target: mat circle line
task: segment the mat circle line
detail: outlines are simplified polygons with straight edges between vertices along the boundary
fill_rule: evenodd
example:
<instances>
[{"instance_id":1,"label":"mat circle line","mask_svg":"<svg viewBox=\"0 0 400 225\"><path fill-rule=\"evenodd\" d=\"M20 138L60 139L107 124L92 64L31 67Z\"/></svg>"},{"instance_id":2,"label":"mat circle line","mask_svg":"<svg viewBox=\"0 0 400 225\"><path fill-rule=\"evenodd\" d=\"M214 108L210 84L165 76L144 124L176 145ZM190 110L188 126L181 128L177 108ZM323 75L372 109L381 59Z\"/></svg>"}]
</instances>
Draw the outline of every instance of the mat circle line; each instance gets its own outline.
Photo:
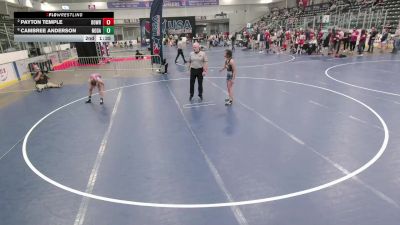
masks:
<instances>
[{"instance_id":1,"label":"mat circle line","mask_svg":"<svg viewBox=\"0 0 400 225\"><path fill-rule=\"evenodd\" d=\"M373 89L368 88L352 84L342 81L333 77L329 74L329 71L335 68L341 67L349 65L357 64L370 63L389 62L400 62L400 60L375 60L377 61L372 61L354 62L350 63L340 64L330 67L325 70L325 74L328 78L337 82L340 83L357 88L361 89L375 92L384 94L396 96L400 96L400 94L389 92Z\"/></svg>"},{"instance_id":2,"label":"mat circle line","mask_svg":"<svg viewBox=\"0 0 400 225\"><path fill-rule=\"evenodd\" d=\"M364 171L372 165L382 156L386 149L389 138L389 133L388 128L385 122L379 114L369 106L361 101L342 93L326 88L313 85L293 81L273 79L263 78L241 77L236 77L239 79L247 79L256 80L273 81L294 84L309 87L327 91L344 97L360 104L366 108L376 116L380 122L384 130L384 139L380 148L376 155L364 165L350 173L337 179L321 185L307 189L282 195L275 196L250 200L230 202L195 204L175 204L159 203L139 202L113 198L91 194L77 190L57 182L51 179L42 173L33 165L28 156L27 143L31 134L39 124L43 122L47 118L56 112L75 103L87 98L83 97L66 104L50 112L33 125L26 134L23 141L22 150L23 157L25 162L34 173L47 182L61 189L81 196L103 201L120 204L139 206L161 208L210 208L227 207L247 205L263 203L286 199L303 195L322 190L340 183L349 179L359 174ZM156 83L173 81L186 80L190 78L176 78L178 79L163 80L146 82L123 86L105 91L107 92L115 91L125 88ZM209 77L205 79L226 79L219 77Z\"/></svg>"},{"instance_id":3,"label":"mat circle line","mask_svg":"<svg viewBox=\"0 0 400 225\"><path fill-rule=\"evenodd\" d=\"M248 68L261 67L266 66L277 65L287 63L295 60L296 58L295 56L289 55L292 58L289 60L279 62L263 64L255 65L241 66L237 66L237 68ZM213 66L211 67L207 67L210 69L221 69L222 67ZM185 67L185 65L177 63L175 64L182 67Z\"/></svg>"}]
</instances>

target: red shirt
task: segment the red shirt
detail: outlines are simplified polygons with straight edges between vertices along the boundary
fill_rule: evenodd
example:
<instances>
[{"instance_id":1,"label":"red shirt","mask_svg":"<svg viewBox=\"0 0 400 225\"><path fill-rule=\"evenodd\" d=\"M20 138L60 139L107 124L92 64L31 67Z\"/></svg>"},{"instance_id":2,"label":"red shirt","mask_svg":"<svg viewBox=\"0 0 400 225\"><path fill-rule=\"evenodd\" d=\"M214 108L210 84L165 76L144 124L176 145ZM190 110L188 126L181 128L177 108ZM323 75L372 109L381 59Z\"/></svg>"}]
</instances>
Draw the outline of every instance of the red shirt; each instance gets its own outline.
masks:
<instances>
[{"instance_id":1,"label":"red shirt","mask_svg":"<svg viewBox=\"0 0 400 225\"><path fill-rule=\"evenodd\" d=\"M305 41L305 35L300 35L299 40L299 45L304 45Z\"/></svg>"},{"instance_id":2,"label":"red shirt","mask_svg":"<svg viewBox=\"0 0 400 225\"><path fill-rule=\"evenodd\" d=\"M311 40L314 39L315 35L315 33L313 32L310 33L310 38Z\"/></svg>"},{"instance_id":3,"label":"red shirt","mask_svg":"<svg viewBox=\"0 0 400 225\"><path fill-rule=\"evenodd\" d=\"M352 42L356 42L358 37L359 33L358 31L353 31L351 35L351 37L350 41Z\"/></svg>"},{"instance_id":4,"label":"red shirt","mask_svg":"<svg viewBox=\"0 0 400 225\"><path fill-rule=\"evenodd\" d=\"M270 34L267 30L264 34L265 40L268 41L270 40Z\"/></svg>"},{"instance_id":5,"label":"red shirt","mask_svg":"<svg viewBox=\"0 0 400 225\"><path fill-rule=\"evenodd\" d=\"M360 37L360 42L365 42L366 40L366 34L362 34Z\"/></svg>"},{"instance_id":6,"label":"red shirt","mask_svg":"<svg viewBox=\"0 0 400 225\"><path fill-rule=\"evenodd\" d=\"M335 41L339 41L340 39L340 35L338 31L335 35L334 40Z\"/></svg>"},{"instance_id":7,"label":"red shirt","mask_svg":"<svg viewBox=\"0 0 400 225\"><path fill-rule=\"evenodd\" d=\"M285 34L286 38L286 40L290 40L291 39L291 35L289 31L288 30Z\"/></svg>"},{"instance_id":8,"label":"red shirt","mask_svg":"<svg viewBox=\"0 0 400 225\"><path fill-rule=\"evenodd\" d=\"M323 32L321 32L323 31L319 32L318 36L318 40L321 40L323 36Z\"/></svg>"}]
</instances>

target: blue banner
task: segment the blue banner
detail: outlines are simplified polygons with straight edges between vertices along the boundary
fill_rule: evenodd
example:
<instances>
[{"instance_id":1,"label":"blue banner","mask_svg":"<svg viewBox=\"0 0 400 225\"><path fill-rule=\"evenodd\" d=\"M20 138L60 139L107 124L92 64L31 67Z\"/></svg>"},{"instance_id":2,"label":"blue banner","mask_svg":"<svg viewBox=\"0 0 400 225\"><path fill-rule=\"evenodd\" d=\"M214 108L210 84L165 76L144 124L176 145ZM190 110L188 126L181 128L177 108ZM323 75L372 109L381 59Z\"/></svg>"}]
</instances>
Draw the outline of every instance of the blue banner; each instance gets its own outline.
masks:
<instances>
[{"instance_id":1,"label":"blue banner","mask_svg":"<svg viewBox=\"0 0 400 225\"><path fill-rule=\"evenodd\" d=\"M162 18L163 0L154 0L151 7L150 16L151 31L150 36L150 42L151 54L154 55L159 55L161 59L161 61L155 58L152 59L153 63L161 64L163 59L163 54L162 47L163 47L162 43L163 35L161 25L162 27Z\"/></svg>"},{"instance_id":2,"label":"blue banner","mask_svg":"<svg viewBox=\"0 0 400 225\"><path fill-rule=\"evenodd\" d=\"M163 7L177 8L184 7L193 7L210 6L214 6L219 5L219 0L165 0L163 3ZM152 4L153 1L144 1L126 2L120 1L122 2L107 2L107 7L110 9L114 9L139 8L137 9L144 8L150 8Z\"/></svg>"}]
</instances>

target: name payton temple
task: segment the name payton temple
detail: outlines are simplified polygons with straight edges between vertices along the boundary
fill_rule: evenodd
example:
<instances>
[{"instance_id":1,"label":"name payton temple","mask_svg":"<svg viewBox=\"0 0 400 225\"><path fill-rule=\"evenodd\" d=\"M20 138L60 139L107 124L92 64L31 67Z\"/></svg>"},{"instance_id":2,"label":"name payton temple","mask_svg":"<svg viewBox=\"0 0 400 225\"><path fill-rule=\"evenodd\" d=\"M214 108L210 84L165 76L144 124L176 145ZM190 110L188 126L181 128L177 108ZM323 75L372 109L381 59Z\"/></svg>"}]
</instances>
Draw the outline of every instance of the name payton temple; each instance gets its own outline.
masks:
<instances>
[{"instance_id":1,"label":"name payton temple","mask_svg":"<svg viewBox=\"0 0 400 225\"><path fill-rule=\"evenodd\" d=\"M21 20L19 21L21 25L29 25L33 24L38 25L61 25L63 24L63 20L46 20L42 19L44 20Z\"/></svg>"}]
</instances>

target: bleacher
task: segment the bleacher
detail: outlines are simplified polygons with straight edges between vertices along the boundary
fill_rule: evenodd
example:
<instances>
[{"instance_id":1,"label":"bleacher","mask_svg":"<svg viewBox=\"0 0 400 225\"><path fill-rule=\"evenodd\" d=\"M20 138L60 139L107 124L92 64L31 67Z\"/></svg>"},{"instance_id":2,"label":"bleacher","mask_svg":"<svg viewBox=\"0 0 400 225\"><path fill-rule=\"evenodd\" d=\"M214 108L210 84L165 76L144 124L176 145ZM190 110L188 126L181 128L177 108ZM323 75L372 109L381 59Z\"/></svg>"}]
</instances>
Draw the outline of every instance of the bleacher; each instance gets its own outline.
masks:
<instances>
[{"instance_id":1,"label":"bleacher","mask_svg":"<svg viewBox=\"0 0 400 225\"><path fill-rule=\"evenodd\" d=\"M393 26L391 27L397 27L399 22L400 16L400 0L388 0L386 4L385 3L385 8L386 8L388 12L387 17L387 22Z\"/></svg>"},{"instance_id":2,"label":"bleacher","mask_svg":"<svg viewBox=\"0 0 400 225\"><path fill-rule=\"evenodd\" d=\"M330 15L330 20L327 26L349 28L356 27L369 29L372 25L380 29L389 24L392 28L396 28L398 26L400 13L400 0L386 0L380 4L374 4L374 0L367 3L361 3L355 0L349 1L338 0L333 3L325 3L312 5L302 8L297 7L286 9L272 9L270 14L265 16L264 20L268 22L268 27L275 28L281 27L292 28L318 27L322 20L323 15ZM392 34L396 29L391 29Z\"/></svg>"},{"instance_id":3,"label":"bleacher","mask_svg":"<svg viewBox=\"0 0 400 225\"><path fill-rule=\"evenodd\" d=\"M0 48L1 52L6 52L20 50L20 45L14 42L14 23L13 19L3 15L4 16L0 16Z\"/></svg>"}]
</instances>

